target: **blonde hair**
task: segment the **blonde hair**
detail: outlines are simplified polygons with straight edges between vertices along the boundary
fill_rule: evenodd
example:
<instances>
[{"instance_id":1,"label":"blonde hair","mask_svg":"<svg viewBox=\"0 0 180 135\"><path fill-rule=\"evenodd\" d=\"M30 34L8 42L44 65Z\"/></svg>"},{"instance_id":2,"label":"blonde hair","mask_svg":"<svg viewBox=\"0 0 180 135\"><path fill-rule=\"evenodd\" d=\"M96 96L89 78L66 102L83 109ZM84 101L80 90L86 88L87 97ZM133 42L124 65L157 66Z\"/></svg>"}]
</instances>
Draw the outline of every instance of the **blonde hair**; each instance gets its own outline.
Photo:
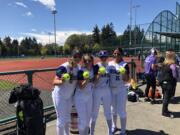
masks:
<instances>
[{"instance_id":1,"label":"blonde hair","mask_svg":"<svg viewBox=\"0 0 180 135\"><path fill-rule=\"evenodd\" d=\"M88 54L84 54L82 58L83 60L83 65L84 67L84 62L86 59L90 59L92 62L92 66L94 63L94 57L92 55Z\"/></svg>"},{"instance_id":2,"label":"blonde hair","mask_svg":"<svg viewBox=\"0 0 180 135\"><path fill-rule=\"evenodd\" d=\"M164 64L170 65L171 64L175 64L175 52L171 51L167 51L165 55L165 59Z\"/></svg>"}]
</instances>

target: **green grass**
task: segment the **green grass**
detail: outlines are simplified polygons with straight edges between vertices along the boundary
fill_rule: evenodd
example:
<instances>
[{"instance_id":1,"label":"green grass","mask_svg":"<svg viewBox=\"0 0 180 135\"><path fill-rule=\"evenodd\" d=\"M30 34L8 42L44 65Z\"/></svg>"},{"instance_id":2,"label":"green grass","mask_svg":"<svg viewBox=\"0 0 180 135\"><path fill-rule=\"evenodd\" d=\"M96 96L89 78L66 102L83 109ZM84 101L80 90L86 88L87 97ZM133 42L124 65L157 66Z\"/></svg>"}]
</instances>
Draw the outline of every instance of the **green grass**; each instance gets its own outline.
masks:
<instances>
[{"instance_id":1,"label":"green grass","mask_svg":"<svg viewBox=\"0 0 180 135\"><path fill-rule=\"evenodd\" d=\"M0 80L0 90L11 90L15 87L19 85L17 83L4 80Z\"/></svg>"}]
</instances>

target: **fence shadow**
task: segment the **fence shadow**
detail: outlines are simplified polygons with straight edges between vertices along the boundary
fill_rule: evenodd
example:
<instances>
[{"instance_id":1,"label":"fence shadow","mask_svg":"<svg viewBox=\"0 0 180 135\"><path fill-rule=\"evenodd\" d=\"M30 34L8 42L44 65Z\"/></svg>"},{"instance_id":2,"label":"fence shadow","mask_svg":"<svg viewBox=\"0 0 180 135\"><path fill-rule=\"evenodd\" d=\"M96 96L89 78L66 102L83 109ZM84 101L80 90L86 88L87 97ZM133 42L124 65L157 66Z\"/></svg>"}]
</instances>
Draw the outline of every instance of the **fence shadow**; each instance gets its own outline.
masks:
<instances>
[{"instance_id":1,"label":"fence shadow","mask_svg":"<svg viewBox=\"0 0 180 135\"><path fill-rule=\"evenodd\" d=\"M144 129L134 129L136 130L131 130L127 131L127 135L168 135L170 134L166 133L162 130L161 130L158 132Z\"/></svg>"}]
</instances>

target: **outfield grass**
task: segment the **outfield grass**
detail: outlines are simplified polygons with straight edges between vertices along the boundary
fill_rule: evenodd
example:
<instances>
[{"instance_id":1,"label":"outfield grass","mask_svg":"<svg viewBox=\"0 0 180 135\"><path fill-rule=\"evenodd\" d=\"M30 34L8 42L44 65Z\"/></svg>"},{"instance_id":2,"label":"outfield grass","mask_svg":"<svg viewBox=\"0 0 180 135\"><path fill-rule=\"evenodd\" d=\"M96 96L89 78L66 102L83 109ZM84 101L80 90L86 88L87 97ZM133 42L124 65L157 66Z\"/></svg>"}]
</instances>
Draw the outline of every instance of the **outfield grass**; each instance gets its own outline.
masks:
<instances>
[{"instance_id":1,"label":"outfield grass","mask_svg":"<svg viewBox=\"0 0 180 135\"><path fill-rule=\"evenodd\" d=\"M0 80L0 90L11 90L15 87L19 85L17 83L4 80Z\"/></svg>"}]
</instances>

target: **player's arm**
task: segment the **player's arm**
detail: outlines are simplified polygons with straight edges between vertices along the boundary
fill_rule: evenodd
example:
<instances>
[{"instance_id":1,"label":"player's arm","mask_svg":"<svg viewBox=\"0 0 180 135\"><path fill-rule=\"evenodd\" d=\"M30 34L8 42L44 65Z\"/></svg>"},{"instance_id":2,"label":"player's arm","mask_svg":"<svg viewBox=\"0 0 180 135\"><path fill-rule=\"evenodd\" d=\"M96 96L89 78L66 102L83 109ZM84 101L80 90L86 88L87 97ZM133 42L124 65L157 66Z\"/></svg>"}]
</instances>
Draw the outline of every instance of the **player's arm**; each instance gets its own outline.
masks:
<instances>
[{"instance_id":1,"label":"player's arm","mask_svg":"<svg viewBox=\"0 0 180 135\"><path fill-rule=\"evenodd\" d=\"M126 66L124 68L126 69L125 74L122 75L122 80L126 82L128 82L130 78L129 75L130 71L129 73L129 67L127 63Z\"/></svg>"},{"instance_id":2,"label":"player's arm","mask_svg":"<svg viewBox=\"0 0 180 135\"><path fill-rule=\"evenodd\" d=\"M62 75L65 73L67 73L67 71L65 67L64 66L60 66L56 71L56 76L55 76L53 81L53 85L62 85L64 81L63 82Z\"/></svg>"},{"instance_id":3,"label":"player's arm","mask_svg":"<svg viewBox=\"0 0 180 135\"><path fill-rule=\"evenodd\" d=\"M63 84L63 80L60 78L56 76L55 76L53 81L53 85L62 85Z\"/></svg>"}]
</instances>

